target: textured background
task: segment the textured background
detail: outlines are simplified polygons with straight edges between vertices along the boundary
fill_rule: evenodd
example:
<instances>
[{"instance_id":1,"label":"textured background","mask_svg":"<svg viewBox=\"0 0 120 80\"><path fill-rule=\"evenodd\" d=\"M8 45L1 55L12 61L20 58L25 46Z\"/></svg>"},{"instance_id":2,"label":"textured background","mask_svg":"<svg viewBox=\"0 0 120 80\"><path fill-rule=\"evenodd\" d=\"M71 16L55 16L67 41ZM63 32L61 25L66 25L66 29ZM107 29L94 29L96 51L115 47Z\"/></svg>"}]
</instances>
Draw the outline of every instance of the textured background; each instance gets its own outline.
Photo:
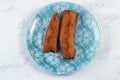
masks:
<instances>
[{"instance_id":1,"label":"textured background","mask_svg":"<svg viewBox=\"0 0 120 80\"><path fill-rule=\"evenodd\" d=\"M75 79L84 80L120 80L120 31L120 1L118 0L78 0L40 0L0 0L0 80L50 80L77 80ZM95 59L84 69L74 74L70 75L62 76L50 74L46 72L43 70L39 69L39 66L35 63L34 62L26 50L25 44L24 41L25 40L24 35L25 30L24 32L25 27L24 26L26 22L31 15L35 10L53 2L57 2L60 1L68 1L73 2L79 4L91 12L97 21L99 25L101 32L101 45L97 55Z\"/></svg>"}]
</instances>

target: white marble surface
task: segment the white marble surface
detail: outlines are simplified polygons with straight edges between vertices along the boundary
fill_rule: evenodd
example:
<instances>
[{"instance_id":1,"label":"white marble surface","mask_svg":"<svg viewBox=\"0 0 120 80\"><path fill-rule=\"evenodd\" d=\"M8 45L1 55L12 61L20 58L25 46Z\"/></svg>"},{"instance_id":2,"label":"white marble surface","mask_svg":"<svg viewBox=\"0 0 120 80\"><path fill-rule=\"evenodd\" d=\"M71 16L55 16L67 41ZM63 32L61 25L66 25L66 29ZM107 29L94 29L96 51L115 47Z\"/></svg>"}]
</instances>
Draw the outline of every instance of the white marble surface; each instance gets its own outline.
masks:
<instances>
[{"instance_id":1,"label":"white marble surface","mask_svg":"<svg viewBox=\"0 0 120 80\"><path fill-rule=\"evenodd\" d=\"M120 0L0 0L0 80L120 80L120 30ZM59 1L68 1L73 2L79 4L84 7L91 12L97 21L99 25L101 33L101 45L97 55L93 61L84 69L74 74L70 75L61 75L61 76L48 73L43 70L40 69L38 65L34 62L26 49L24 33L25 33L25 24L28 19L35 10L53 2L57 2Z\"/></svg>"}]
</instances>

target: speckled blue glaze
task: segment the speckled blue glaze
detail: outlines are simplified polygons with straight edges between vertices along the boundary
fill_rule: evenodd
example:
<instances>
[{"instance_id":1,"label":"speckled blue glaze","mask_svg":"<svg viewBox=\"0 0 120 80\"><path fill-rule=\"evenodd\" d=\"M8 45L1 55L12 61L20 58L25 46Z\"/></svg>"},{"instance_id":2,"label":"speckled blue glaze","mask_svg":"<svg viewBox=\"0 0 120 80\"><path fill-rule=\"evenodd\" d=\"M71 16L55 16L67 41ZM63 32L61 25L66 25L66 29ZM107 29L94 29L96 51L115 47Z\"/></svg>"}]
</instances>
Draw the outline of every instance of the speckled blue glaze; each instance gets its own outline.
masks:
<instances>
[{"instance_id":1,"label":"speckled blue glaze","mask_svg":"<svg viewBox=\"0 0 120 80\"><path fill-rule=\"evenodd\" d=\"M100 35L97 23L96 22L92 15L85 9L79 5L67 2L58 2L49 5L43 8L38 11L36 11L34 15L31 18L27 25L27 28L26 41L28 49L32 57L35 61L38 64L44 69L50 72L52 72L58 74L70 74L75 72L83 68L89 63L91 62L91 61L94 57L96 53L97 49L99 45L100 39ZM53 14L56 12L57 12L61 15L64 9L65 11L66 9L74 11L78 13L78 20L75 33L75 39L74 41L76 50L76 54L74 59L72 60L63 60L61 51L59 51L56 53L49 52L48 54L44 54L43 50L43 46L45 34L49 23Z\"/></svg>"}]
</instances>

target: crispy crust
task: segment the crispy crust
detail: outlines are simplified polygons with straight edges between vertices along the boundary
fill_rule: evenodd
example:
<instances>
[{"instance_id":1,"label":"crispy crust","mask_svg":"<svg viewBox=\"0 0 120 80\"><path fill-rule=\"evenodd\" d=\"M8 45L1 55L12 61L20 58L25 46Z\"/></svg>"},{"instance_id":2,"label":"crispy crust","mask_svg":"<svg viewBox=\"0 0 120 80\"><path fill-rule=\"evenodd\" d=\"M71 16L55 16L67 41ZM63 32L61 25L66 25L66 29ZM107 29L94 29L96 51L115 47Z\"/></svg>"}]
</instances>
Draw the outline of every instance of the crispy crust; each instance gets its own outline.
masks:
<instances>
[{"instance_id":1,"label":"crispy crust","mask_svg":"<svg viewBox=\"0 0 120 80\"><path fill-rule=\"evenodd\" d=\"M58 13L55 13L52 17L52 18L48 26L48 28L46 32L44 43L43 50L45 52L51 52L49 51L57 52L58 38L59 29L60 21L60 17Z\"/></svg>"},{"instance_id":2,"label":"crispy crust","mask_svg":"<svg viewBox=\"0 0 120 80\"><path fill-rule=\"evenodd\" d=\"M76 26L78 14L72 11L68 10L64 10L63 15L63 16L60 32L60 44L61 50L63 54L63 59L73 59L75 55L76 51L74 47L74 34Z\"/></svg>"}]
</instances>

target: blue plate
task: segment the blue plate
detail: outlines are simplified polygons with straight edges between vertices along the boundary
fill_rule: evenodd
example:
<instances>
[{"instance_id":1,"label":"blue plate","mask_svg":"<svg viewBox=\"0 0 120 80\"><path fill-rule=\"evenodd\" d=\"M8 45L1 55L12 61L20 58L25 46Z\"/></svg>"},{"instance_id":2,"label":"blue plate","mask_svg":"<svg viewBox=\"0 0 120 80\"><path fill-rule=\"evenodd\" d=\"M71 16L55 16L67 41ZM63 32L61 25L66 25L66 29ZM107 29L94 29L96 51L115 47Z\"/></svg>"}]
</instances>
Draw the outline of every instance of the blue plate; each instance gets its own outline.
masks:
<instances>
[{"instance_id":1,"label":"blue plate","mask_svg":"<svg viewBox=\"0 0 120 80\"><path fill-rule=\"evenodd\" d=\"M27 46L30 53L35 62L44 69L50 72L52 72L58 74L70 74L75 72L83 68L88 64L89 64L96 54L97 49L99 45L100 39L100 35L98 26L95 20L91 14L85 9L79 5L68 2L58 2L49 5L40 10L35 12L35 13L31 18L27 25L27 29L26 40ZM78 17L77 25L76 26L75 37L74 44L75 42L76 53L75 58L72 60L63 60L61 51L59 51L56 53L48 52L50 53L46 54L43 51L43 47L44 39L47 28L52 16L55 12L58 12L62 17L62 12L65 10L71 10L78 13L79 14Z\"/></svg>"}]
</instances>

